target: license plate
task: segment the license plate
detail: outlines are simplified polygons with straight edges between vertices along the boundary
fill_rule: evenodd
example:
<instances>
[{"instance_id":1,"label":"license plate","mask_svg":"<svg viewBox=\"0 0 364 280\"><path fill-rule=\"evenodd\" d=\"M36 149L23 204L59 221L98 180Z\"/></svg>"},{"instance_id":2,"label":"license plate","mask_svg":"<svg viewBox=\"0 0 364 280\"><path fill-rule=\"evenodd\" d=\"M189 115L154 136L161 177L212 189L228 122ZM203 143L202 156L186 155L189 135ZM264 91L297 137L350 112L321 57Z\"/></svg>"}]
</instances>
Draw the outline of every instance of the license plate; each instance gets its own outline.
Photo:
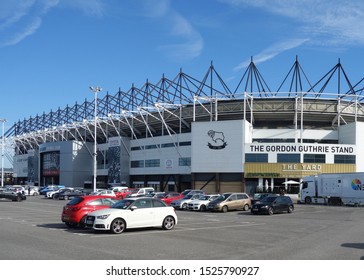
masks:
<instances>
[{"instance_id":1,"label":"license plate","mask_svg":"<svg viewBox=\"0 0 364 280\"><path fill-rule=\"evenodd\" d=\"M252 211L258 211L258 209L254 209L253 207Z\"/></svg>"}]
</instances>

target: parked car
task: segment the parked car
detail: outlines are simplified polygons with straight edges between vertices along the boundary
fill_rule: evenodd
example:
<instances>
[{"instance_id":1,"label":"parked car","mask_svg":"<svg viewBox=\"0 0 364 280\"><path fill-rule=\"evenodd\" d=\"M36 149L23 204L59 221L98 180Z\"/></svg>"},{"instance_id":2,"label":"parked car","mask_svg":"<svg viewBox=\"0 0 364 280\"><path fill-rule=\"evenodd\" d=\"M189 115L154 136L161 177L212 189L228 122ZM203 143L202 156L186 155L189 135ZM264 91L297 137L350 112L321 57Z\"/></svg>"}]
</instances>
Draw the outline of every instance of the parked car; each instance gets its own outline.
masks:
<instances>
[{"instance_id":1,"label":"parked car","mask_svg":"<svg viewBox=\"0 0 364 280\"><path fill-rule=\"evenodd\" d=\"M170 193L165 193L164 197L160 198L163 201L168 205L170 205L172 201L178 200L184 197L183 196L181 193L175 192L168 192Z\"/></svg>"},{"instance_id":2,"label":"parked car","mask_svg":"<svg viewBox=\"0 0 364 280\"><path fill-rule=\"evenodd\" d=\"M106 208L108 208L120 200L120 199L107 196L97 195L99 196L93 196L87 195L89 196L83 196L75 197L66 204L63 208L61 219L67 226L72 228L78 226L84 229L85 225L85 221L87 214L94 211Z\"/></svg>"},{"instance_id":3,"label":"parked car","mask_svg":"<svg viewBox=\"0 0 364 280\"><path fill-rule=\"evenodd\" d=\"M10 200L19 202L26 199L26 198L25 194L21 192L17 192L17 191L11 188L0 188L0 198L8 199Z\"/></svg>"},{"instance_id":4,"label":"parked car","mask_svg":"<svg viewBox=\"0 0 364 280\"><path fill-rule=\"evenodd\" d=\"M172 201L170 205L176 209L182 210L186 210L188 206L188 202L189 203L193 200L199 199L199 198L203 196L203 194L189 194L180 199Z\"/></svg>"},{"instance_id":5,"label":"parked car","mask_svg":"<svg viewBox=\"0 0 364 280\"><path fill-rule=\"evenodd\" d=\"M266 197L260 201L254 204L251 209L251 213L256 214L266 214L273 215L274 213L285 212L292 213L294 210L294 204L292 200L289 196L272 194L272 195Z\"/></svg>"},{"instance_id":6,"label":"parked car","mask_svg":"<svg viewBox=\"0 0 364 280\"><path fill-rule=\"evenodd\" d=\"M25 189L25 195L31 196L35 196L39 195L39 188L35 186L27 186Z\"/></svg>"},{"instance_id":7,"label":"parked car","mask_svg":"<svg viewBox=\"0 0 364 280\"><path fill-rule=\"evenodd\" d=\"M58 199L61 200L67 200L71 198L86 195L86 194L83 190L79 189L76 189L74 190L67 190L63 192L58 194Z\"/></svg>"},{"instance_id":8,"label":"parked car","mask_svg":"<svg viewBox=\"0 0 364 280\"><path fill-rule=\"evenodd\" d=\"M166 230L170 230L174 228L177 223L177 216L174 209L166 204L166 203L158 199L146 197L142 197L140 198L126 198L116 203L109 208L92 212L86 217L86 226L95 230L107 230L115 234L120 234L126 229L132 228L155 227L161 227Z\"/></svg>"},{"instance_id":9,"label":"parked car","mask_svg":"<svg viewBox=\"0 0 364 280\"><path fill-rule=\"evenodd\" d=\"M11 185L13 186L9 186L8 189L10 189L18 193L20 193L25 194L26 190L24 186L20 185Z\"/></svg>"},{"instance_id":10,"label":"parked car","mask_svg":"<svg viewBox=\"0 0 364 280\"><path fill-rule=\"evenodd\" d=\"M49 198L58 199L59 199L59 196L65 192L67 191L71 191L75 189L73 188L62 188L57 191L53 192L48 192L47 195L50 194L51 197Z\"/></svg>"},{"instance_id":11,"label":"parked car","mask_svg":"<svg viewBox=\"0 0 364 280\"><path fill-rule=\"evenodd\" d=\"M147 195L153 192L155 192L154 188L152 187L147 187L143 188L137 188L125 197L138 197Z\"/></svg>"},{"instance_id":12,"label":"parked car","mask_svg":"<svg viewBox=\"0 0 364 280\"><path fill-rule=\"evenodd\" d=\"M49 191L51 191L56 190L60 188L64 188L64 186L60 186L50 185L52 186L48 186L40 189L39 192L40 195L44 195Z\"/></svg>"},{"instance_id":13,"label":"parked car","mask_svg":"<svg viewBox=\"0 0 364 280\"><path fill-rule=\"evenodd\" d=\"M128 189L128 187L126 186L113 186L109 188L111 190L116 193L121 191L124 190Z\"/></svg>"},{"instance_id":14,"label":"parked car","mask_svg":"<svg viewBox=\"0 0 364 280\"><path fill-rule=\"evenodd\" d=\"M130 194L136 189L134 188L126 188L128 189L124 189L115 193L116 197L120 198L124 198Z\"/></svg>"},{"instance_id":15,"label":"parked car","mask_svg":"<svg viewBox=\"0 0 364 280\"><path fill-rule=\"evenodd\" d=\"M202 211L206 211L207 207L208 204L212 201L216 199L221 195L218 194L213 194L209 195L204 195L198 199L192 201L188 203L188 207L187 205L188 210Z\"/></svg>"},{"instance_id":16,"label":"parked car","mask_svg":"<svg viewBox=\"0 0 364 280\"><path fill-rule=\"evenodd\" d=\"M195 190L191 189L187 189L185 190L181 193L183 196L195 194L206 194L206 192L202 190Z\"/></svg>"},{"instance_id":17,"label":"parked car","mask_svg":"<svg viewBox=\"0 0 364 280\"><path fill-rule=\"evenodd\" d=\"M255 193L252 198L251 201L252 201L252 205L259 201L260 201L266 197L272 195L272 193Z\"/></svg>"},{"instance_id":18,"label":"parked car","mask_svg":"<svg viewBox=\"0 0 364 280\"><path fill-rule=\"evenodd\" d=\"M94 196L97 195L105 195L109 196L116 197L116 195L114 191L109 189L101 189L103 190L98 190L94 192L93 192L89 194Z\"/></svg>"},{"instance_id":19,"label":"parked car","mask_svg":"<svg viewBox=\"0 0 364 280\"><path fill-rule=\"evenodd\" d=\"M251 207L251 200L249 196L245 193L224 193L221 195L216 199L208 204L207 209L207 210L212 211L217 211L226 212L232 210L237 210L242 209L240 210L248 211Z\"/></svg>"},{"instance_id":20,"label":"parked car","mask_svg":"<svg viewBox=\"0 0 364 280\"><path fill-rule=\"evenodd\" d=\"M58 194L63 192L67 190L73 190L73 188L57 188L59 189L54 189L56 190L46 192L45 197L51 199L56 199L60 196Z\"/></svg>"}]
</instances>

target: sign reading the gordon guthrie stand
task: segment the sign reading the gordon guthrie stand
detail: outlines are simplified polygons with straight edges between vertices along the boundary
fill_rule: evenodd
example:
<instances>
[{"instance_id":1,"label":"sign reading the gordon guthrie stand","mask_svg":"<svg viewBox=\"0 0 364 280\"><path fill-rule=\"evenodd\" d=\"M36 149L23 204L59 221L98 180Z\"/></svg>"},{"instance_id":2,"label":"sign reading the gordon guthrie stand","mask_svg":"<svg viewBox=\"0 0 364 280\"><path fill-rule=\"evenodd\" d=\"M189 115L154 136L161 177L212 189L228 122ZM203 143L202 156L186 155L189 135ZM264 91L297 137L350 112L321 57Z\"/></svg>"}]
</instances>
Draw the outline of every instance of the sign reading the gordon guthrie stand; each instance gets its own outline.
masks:
<instances>
[{"instance_id":1,"label":"sign reading the gordon guthrie stand","mask_svg":"<svg viewBox=\"0 0 364 280\"><path fill-rule=\"evenodd\" d=\"M324 144L260 144L262 143L257 144L251 143L253 144L246 144L245 152L248 153L296 153L319 154L349 154L356 155L355 145L346 145Z\"/></svg>"},{"instance_id":2,"label":"sign reading the gordon guthrie stand","mask_svg":"<svg viewBox=\"0 0 364 280\"><path fill-rule=\"evenodd\" d=\"M244 126L244 121L240 120L233 120L231 121L223 121L201 122L192 123L191 150L192 148L191 171L194 172L242 172L243 168L242 159L243 152Z\"/></svg>"}]
</instances>

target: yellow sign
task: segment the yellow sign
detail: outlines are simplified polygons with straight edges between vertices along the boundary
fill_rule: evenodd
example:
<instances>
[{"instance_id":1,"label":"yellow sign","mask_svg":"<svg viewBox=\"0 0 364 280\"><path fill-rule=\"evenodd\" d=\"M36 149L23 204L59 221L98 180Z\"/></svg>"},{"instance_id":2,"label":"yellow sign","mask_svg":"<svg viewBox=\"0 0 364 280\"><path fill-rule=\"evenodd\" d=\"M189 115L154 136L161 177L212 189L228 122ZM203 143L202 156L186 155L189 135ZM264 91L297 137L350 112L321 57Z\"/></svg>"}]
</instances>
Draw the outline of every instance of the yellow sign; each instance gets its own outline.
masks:
<instances>
[{"instance_id":1,"label":"yellow sign","mask_svg":"<svg viewBox=\"0 0 364 280\"><path fill-rule=\"evenodd\" d=\"M356 164L332 164L310 163L244 163L244 177L247 178L301 178L306 176L315 175L323 173L337 173L352 172L356 172Z\"/></svg>"}]
</instances>

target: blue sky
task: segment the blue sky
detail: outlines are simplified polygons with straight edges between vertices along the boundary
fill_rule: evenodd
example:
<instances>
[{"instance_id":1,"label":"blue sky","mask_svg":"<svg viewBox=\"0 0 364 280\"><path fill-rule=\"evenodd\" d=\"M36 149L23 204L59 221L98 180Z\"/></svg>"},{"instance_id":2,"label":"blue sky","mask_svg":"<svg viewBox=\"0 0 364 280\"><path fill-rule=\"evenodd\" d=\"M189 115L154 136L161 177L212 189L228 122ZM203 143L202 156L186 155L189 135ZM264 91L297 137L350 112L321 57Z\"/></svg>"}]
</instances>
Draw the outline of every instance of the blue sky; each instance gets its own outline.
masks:
<instances>
[{"instance_id":1,"label":"blue sky","mask_svg":"<svg viewBox=\"0 0 364 280\"><path fill-rule=\"evenodd\" d=\"M297 54L300 63L311 82L315 82L328 72L340 60L351 81L355 83L363 78L362 66L364 41L364 2L360 0L239 0L134 0L19 0L0 2L0 77L1 93L0 118L7 118L6 129L13 125L16 121L70 105L94 98L89 86L99 86L103 88L100 97L107 92L113 94L120 88L126 92L133 85L140 88L148 78L151 83L157 83L163 75L173 79L180 69L201 81L212 61L217 71L233 90L236 86L252 57L271 90L276 90L294 62Z\"/></svg>"}]
</instances>

